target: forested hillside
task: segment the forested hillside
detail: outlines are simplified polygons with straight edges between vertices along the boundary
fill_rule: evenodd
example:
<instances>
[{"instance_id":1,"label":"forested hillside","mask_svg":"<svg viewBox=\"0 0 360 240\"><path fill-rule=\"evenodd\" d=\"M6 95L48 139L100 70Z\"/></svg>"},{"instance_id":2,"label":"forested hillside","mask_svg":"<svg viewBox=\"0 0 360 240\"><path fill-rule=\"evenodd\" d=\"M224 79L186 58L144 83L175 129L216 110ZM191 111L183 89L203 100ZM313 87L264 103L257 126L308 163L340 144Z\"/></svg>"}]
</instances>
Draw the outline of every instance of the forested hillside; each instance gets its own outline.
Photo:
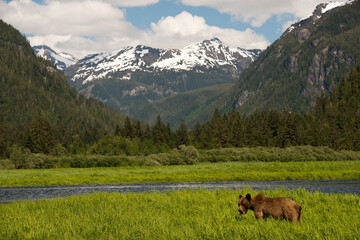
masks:
<instances>
[{"instance_id":1,"label":"forested hillside","mask_svg":"<svg viewBox=\"0 0 360 240\"><path fill-rule=\"evenodd\" d=\"M184 120L189 128L193 128L197 121L204 122L208 121L212 115L216 106L212 106L215 102L234 87L234 83L226 83L217 85L177 94L168 98L156 101L145 106L134 117L145 121L150 124L154 124L158 115L166 122L169 122L172 129L177 129L180 123L179 119L184 119Z\"/></svg>"},{"instance_id":2,"label":"forested hillside","mask_svg":"<svg viewBox=\"0 0 360 240\"><path fill-rule=\"evenodd\" d=\"M234 109L247 114L252 113L257 110L272 109L305 112L314 106L317 98L323 92L329 94L343 77L347 76L350 70L355 67L360 55L360 1L354 1L353 3L334 9L322 14L323 5L319 5L311 17L303 20L284 33L282 37L277 40L264 51L260 55L256 62L249 67L240 78L237 86L231 94L230 100L227 101L228 105L220 112L224 112Z\"/></svg>"},{"instance_id":3,"label":"forested hillside","mask_svg":"<svg viewBox=\"0 0 360 240\"><path fill-rule=\"evenodd\" d=\"M84 167L124 166L135 165L164 165L195 164L199 162L199 153L197 149L212 149L238 147L244 147L245 150L257 146L246 155L246 161L268 161L272 158L279 159L280 148L309 145L314 146L326 146L317 148L311 147L293 147L285 150L289 154L282 160L293 161L294 155L298 159L313 159L328 160L328 158L337 159L332 149L339 150L360 150L360 63L333 91L330 97L325 95L319 98L314 109L307 114L293 113L286 111L268 110L247 115L243 115L235 110L222 116L217 109L210 121L202 125L197 121L193 130L188 131L183 119L176 131L172 130L169 124L165 124L159 116L153 126L143 125L138 121L134 122L128 116L125 120L123 125L115 125L115 132L104 135L97 142L85 144L76 137L68 149L64 140L54 147L54 136L50 125L41 119L33 121L22 144L9 146L4 125L0 120L0 149L5 157L9 157L5 152L9 152L11 163L3 162L7 166L18 168ZM230 161L237 153L236 149L213 150L206 154L208 161ZM344 151L340 154L342 159L354 159L355 153ZM219 151L226 155L224 159L218 156ZM56 156L47 156L32 153L41 153L50 154ZM160 153L149 158L143 157L155 153ZM266 149L260 147L278 147ZM305 155L304 151L312 156Z\"/></svg>"},{"instance_id":4,"label":"forested hillside","mask_svg":"<svg viewBox=\"0 0 360 240\"><path fill-rule=\"evenodd\" d=\"M107 132L113 130L116 124L122 123L125 117L116 111L106 107L101 103L92 99L86 99L69 86L65 77L48 61L36 56L31 47L24 36L11 26L0 20L0 124L2 145L17 143L28 146L32 150L37 148L33 145L37 138L42 138L40 132L51 136L46 144L46 150L40 152L48 152L55 144L62 143L67 147L74 143L75 139L78 144L86 144L94 142Z\"/></svg>"},{"instance_id":5,"label":"forested hillside","mask_svg":"<svg viewBox=\"0 0 360 240\"><path fill-rule=\"evenodd\" d=\"M351 71L350 75L342 80L338 87L334 88L330 96L324 95L318 98L316 105L309 113L303 114L295 112L280 112L276 110L268 110L260 112L255 112L249 116L243 115L236 111L231 112L222 116L217 110L211 120L199 129L195 129L194 136L202 148L230 147L253 146L271 146L283 147L301 145L326 146L336 149L360 150L360 64L358 64L355 69Z\"/></svg>"}]
</instances>

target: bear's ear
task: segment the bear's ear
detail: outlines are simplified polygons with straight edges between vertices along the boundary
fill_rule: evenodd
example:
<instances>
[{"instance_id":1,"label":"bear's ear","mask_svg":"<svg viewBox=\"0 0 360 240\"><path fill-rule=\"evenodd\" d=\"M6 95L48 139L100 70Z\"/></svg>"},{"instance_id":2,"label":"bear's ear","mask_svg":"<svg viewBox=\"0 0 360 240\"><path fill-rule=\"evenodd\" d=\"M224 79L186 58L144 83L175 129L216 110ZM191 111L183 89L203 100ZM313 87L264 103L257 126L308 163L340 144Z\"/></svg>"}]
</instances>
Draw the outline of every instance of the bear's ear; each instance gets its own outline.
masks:
<instances>
[{"instance_id":1,"label":"bear's ear","mask_svg":"<svg viewBox=\"0 0 360 240\"><path fill-rule=\"evenodd\" d=\"M239 198L239 199L243 197L240 193Z\"/></svg>"},{"instance_id":2,"label":"bear's ear","mask_svg":"<svg viewBox=\"0 0 360 240\"><path fill-rule=\"evenodd\" d=\"M247 193L246 198L249 202L251 200L251 196L252 195L248 194Z\"/></svg>"}]
</instances>

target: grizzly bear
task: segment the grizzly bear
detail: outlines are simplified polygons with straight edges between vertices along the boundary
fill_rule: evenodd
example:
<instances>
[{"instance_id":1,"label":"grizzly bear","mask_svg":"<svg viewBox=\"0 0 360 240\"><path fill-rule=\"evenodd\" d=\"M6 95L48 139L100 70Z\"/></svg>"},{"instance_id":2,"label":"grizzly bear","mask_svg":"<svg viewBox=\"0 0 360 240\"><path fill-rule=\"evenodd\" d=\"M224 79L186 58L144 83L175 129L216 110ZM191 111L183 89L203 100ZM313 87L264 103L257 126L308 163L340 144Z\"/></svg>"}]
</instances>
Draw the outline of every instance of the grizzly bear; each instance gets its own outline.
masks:
<instances>
[{"instance_id":1,"label":"grizzly bear","mask_svg":"<svg viewBox=\"0 0 360 240\"><path fill-rule=\"evenodd\" d=\"M246 214L249 209L253 211L256 219L266 218L270 216L274 217L276 219L285 219L294 222L299 221L301 224L301 211L302 207L297 203L289 198L283 197L269 198L262 194L258 194L257 196L253 197L249 193L244 197L240 194L238 202L239 209L238 211L242 214Z\"/></svg>"}]
</instances>

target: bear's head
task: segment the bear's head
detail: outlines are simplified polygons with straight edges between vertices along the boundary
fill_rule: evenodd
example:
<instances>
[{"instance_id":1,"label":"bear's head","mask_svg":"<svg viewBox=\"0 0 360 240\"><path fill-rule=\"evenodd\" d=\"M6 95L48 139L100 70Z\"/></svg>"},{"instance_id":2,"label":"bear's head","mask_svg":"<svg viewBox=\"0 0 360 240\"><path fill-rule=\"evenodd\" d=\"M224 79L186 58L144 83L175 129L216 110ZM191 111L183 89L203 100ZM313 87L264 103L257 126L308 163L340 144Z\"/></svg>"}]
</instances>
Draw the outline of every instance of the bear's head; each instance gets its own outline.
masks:
<instances>
[{"instance_id":1,"label":"bear's head","mask_svg":"<svg viewBox=\"0 0 360 240\"><path fill-rule=\"evenodd\" d=\"M246 214L248 210L250 207L251 195L249 194L247 194L244 198L241 194L239 197L238 204L239 208L238 211L242 214Z\"/></svg>"}]
</instances>

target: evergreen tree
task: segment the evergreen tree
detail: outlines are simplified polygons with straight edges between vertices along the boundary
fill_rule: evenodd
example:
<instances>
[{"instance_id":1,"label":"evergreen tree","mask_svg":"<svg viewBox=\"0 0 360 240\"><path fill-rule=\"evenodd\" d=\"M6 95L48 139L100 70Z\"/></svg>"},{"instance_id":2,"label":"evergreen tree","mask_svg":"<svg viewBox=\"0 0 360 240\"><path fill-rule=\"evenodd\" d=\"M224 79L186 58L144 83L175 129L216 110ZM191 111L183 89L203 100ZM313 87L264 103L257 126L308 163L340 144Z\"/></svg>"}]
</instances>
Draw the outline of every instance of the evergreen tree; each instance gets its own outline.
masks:
<instances>
[{"instance_id":1,"label":"evergreen tree","mask_svg":"<svg viewBox=\"0 0 360 240\"><path fill-rule=\"evenodd\" d=\"M120 136L122 132L120 127L119 124L116 124L115 130L114 133L116 136Z\"/></svg>"},{"instance_id":2,"label":"evergreen tree","mask_svg":"<svg viewBox=\"0 0 360 240\"><path fill-rule=\"evenodd\" d=\"M0 116L0 157L4 157L6 150L6 136L4 123L3 122L1 114Z\"/></svg>"},{"instance_id":3,"label":"evergreen tree","mask_svg":"<svg viewBox=\"0 0 360 240\"><path fill-rule=\"evenodd\" d=\"M149 124L147 124L145 125L144 134L144 138L147 139L152 139L152 132L150 127Z\"/></svg>"},{"instance_id":4,"label":"evergreen tree","mask_svg":"<svg viewBox=\"0 0 360 240\"><path fill-rule=\"evenodd\" d=\"M212 129L214 141L216 142L217 147L223 147L227 146L229 141L229 137L227 134L226 127L223 119L222 118L218 109L216 109L210 122L210 125Z\"/></svg>"},{"instance_id":5,"label":"evergreen tree","mask_svg":"<svg viewBox=\"0 0 360 240\"><path fill-rule=\"evenodd\" d=\"M206 123L202 129L200 137L200 141L202 148L208 149L215 148L217 147L213 136L214 136L212 128L208 122L207 125Z\"/></svg>"},{"instance_id":6,"label":"evergreen tree","mask_svg":"<svg viewBox=\"0 0 360 240\"><path fill-rule=\"evenodd\" d=\"M174 148L176 143L176 138L175 134L172 130L169 122L167 122L167 124L165 128L165 142L170 148Z\"/></svg>"},{"instance_id":7,"label":"evergreen tree","mask_svg":"<svg viewBox=\"0 0 360 240\"><path fill-rule=\"evenodd\" d=\"M197 121L192 132L194 137L194 141L196 142L200 142L200 137L202 129L201 125L199 121Z\"/></svg>"},{"instance_id":8,"label":"evergreen tree","mask_svg":"<svg viewBox=\"0 0 360 240\"><path fill-rule=\"evenodd\" d=\"M159 144L165 143L166 139L165 132L166 132L166 128L162 121L160 116L158 114L157 120L152 130L152 134L154 143Z\"/></svg>"},{"instance_id":9,"label":"evergreen tree","mask_svg":"<svg viewBox=\"0 0 360 240\"><path fill-rule=\"evenodd\" d=\"M53 136L53 132L49 123L45 120L39 117L38 117L31 123L26 140L26 146L31 152L36 153L46 153L44 154L50 153L55 144L55 141Z\"/></svg>"},{"instance_id":10,"label":"evergreen tree","mask_svg":"<svg viewBox=\"0 0 360 240\"><path fill-rule=\"evenodd\" d=\"M189 137L187 127L184 120L182 118L180 124L180 125L176 132L176 142L177 146L182 145L189 145Z\"/></svg>"},{"instance_id":11,"label":"evergreen tree","mask_svg":"<svg viewBox=\"0 0 360 240\"><path fill-rule=\"evenodd\" d=\"M134 136L134 128L129 117L126 117L125 121L124 122L124 127L123 131L124 137L129 138L133 138Z\"/></svg>"},{"instance_id":12,"label":"evergreen tree","mask_svg":"<svg viewBox=\"0 0 360 240\"><path fill-rule=\"evenodd\" d=\"M135 127L134 128L135 130L134 131L135 137L137 137L141 139L145 138L144 137L144 133L142 129L140 121L138 120L136 123Z\"/></svg>"}]
</instances>

